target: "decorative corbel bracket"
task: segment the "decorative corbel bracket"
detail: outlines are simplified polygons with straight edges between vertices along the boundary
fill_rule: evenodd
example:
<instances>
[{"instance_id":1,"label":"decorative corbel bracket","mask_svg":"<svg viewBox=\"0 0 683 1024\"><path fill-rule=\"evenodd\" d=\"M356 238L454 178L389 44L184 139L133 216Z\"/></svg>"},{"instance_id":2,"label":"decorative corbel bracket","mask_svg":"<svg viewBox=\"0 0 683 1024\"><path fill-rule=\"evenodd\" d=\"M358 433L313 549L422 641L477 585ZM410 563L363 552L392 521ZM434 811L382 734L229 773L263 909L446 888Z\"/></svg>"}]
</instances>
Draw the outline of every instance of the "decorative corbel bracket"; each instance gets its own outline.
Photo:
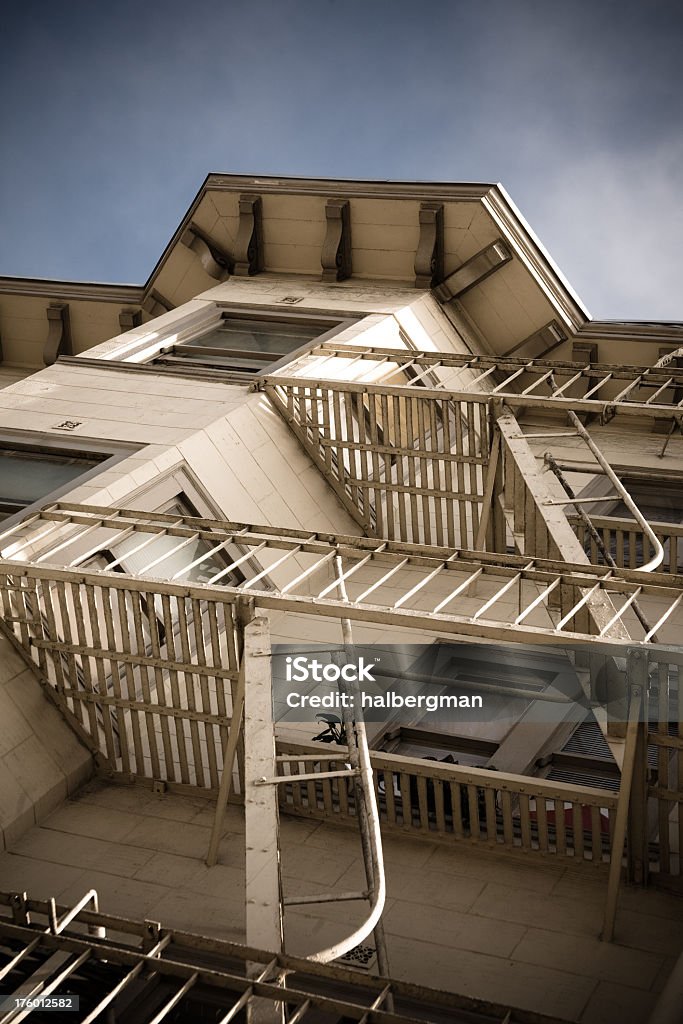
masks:
<instances>
[{"instance_id":1,"label":"decorative corbel bracket","mask_svg":"<svg viewBox=\"0 0 683 1024\"><path fill-rule=\"evenodd\" d=\"M420 232L414 267L416 288L428 288L435 287L443 280L444 270L444 254L443 205L438 203L421 203L419 216Z\"/></svg>"},{"instance_id":2,"label":"decorative corbel bracket","mask_svg":"<svg viewBox=\"0 0 683 1024\"><path fill-rule=\"evenodd\" d=\"M174 309L174 305L159 292L153 288L144 299L142 303L142 308L153 317L159 316Z\"/></svg>"},{"instance_id":3,"label":"decorative corbel bracket","mask_svg":"<svg viewBox=\"0 0 683 1024\"><path fill-rule=\"evenodd\" d=\"M598 347L597 343L585 342L574 342L572 346L572 361L581 362L585 364L598 362Z\"/></svg>"},{"instance_id":4,"label":"decorative corbel bracket","mask_svg":"<svg viewBox=\"0 0 683 1024\"><path fill-rule=\"evenodd\" d=\"M122 309L119 314L119 324L122 334L141 325L142 321L142 314L140 310Z\"/></svg>"},{"instance_id":5,"label":"decorative corbel bracket","mask_svg":"<svg viewBox=\"0 0 683 1024\"><path fill-rule=\"evenodd\" d=\"M72 355L72 348L70 328L69 309L68 304L58 303L53 303L47 308L48 332L43 354L43 361L45 366L52 366L61 354Z\"/></svg>"},{"instance_id":6,"label":"decorative corbel bracket","mask_svg":"<svg viewBox=\"0 0 683 1024\"><path fill-rule=\"evenodd\" d=\"M503 239L499 238L484 249L475 254L444 280L436 289L436 297L443 304L461 296L469 290L482 282L489 276L512 260L512 254L508 246Z\"/></svg>"},{"instance_id":7,"label":"decorative corbel bracket","mask_svg":"<svg viewBox=\"0 0 683 1024\"><path fill-rule=\"evenodd\" d=\"M197 255L205 271L209 276L218 281L224 280L229 276L234 262L231 256L224 250L205 232L196 223L191 223L180 238L181 243Z\"/></svg>"},{"instance_id":8,"label":"decorative corbel bracket","mask_svg":"<svg viewBox=\"0 0 683 1024\"><path fill-rule=\"evenodd\" d=\"M235 249L234 272L235 276L248 276L253 275L263 270L264 262L262 222L262 200L260 196L241 194L239 200L239 223Z\"/></svg>"},{"instance_id":9,"label":"decorative corbel bracket","mask_svg":"<svg viewBox=\"0 0 683 1024\"><path fill-rule=\"evenodd\" d=\"M502 358L518 354L528 358L543 358L560 345L567 340L567 332L557 320L554 319L529 336L523 339L501 354Z\"/></svg>"},{"instance_id":10,"label":"decorative corbel bracket","mask_svg":"<svg viewBox=\"0 0 683 1024\"><path fill-rule=\"evenodd\" d=\"M331 199L327 201L325 209L327 222L327 229L321 255L322 275L322 280L329 282L348 279L352 273L352 257L350 204L348 200L336 199Z\"/></svg>"}]
</instances>

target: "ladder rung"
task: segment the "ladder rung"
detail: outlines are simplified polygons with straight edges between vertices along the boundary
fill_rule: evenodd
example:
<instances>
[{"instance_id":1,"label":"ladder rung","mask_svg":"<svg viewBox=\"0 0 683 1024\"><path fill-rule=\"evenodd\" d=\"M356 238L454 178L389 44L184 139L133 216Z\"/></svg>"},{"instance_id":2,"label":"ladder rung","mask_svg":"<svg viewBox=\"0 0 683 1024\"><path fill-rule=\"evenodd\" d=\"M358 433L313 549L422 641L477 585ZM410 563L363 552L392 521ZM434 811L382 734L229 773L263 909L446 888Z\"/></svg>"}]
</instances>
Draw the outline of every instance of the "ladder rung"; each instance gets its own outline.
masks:
<instances>
[{"instance_id":1,"label":"ladder rung","mask_svg":"<svg viewBox=\"0 0 683 1024\"><path fill-rule=\"evenodd\" d=\"M360 771L356 769L348 769L326 772L310 773L295 775L285 775L268 778L264 777L254 782L254 785L275 785L285 783L293 782L316 781L327 778L346 777L355 777L360 775Z\"/></svg>"},{"instance_id":2,"label":"ladder rung","mask_svg":"<svg viewBox=\"0 0 683 1024\"><path fill-rule=\"evenodd\" d=\"M361 892L349 892L336 894L332 893L285 897L283 902L287 906L335 902L352 901L363 900L368 898L368 893L365 891Z\"/></svg>"},{"instance_id":3,"label":"ladder rung","mask_svg":"<svg viewBox=\"0 0 683 1024\"><path fill-rule=\"evenodd\" d=\"M547 432L525 433L522 436L526 439L554 438L571 437L575 437L579 436L578 431L570 431L566 432Z\"/></svg>"},{"instance_id":4,"label":"ladder rung","mask_svg":"<svg viewBox=\"0 0 683 1024\"><path fill-rule=\"evenodd\" d=\"M588 497L584 498L578 497L571 498L567 497L563 499L549 499L544 501L543 504L549 506L580 504L596 503L621 500L621 496L617 494L615 495L609 495L602 497Z\"/></svg>"},{"instance_id":5,"label":"ladder rung","mask_svg":"<svg viewBox=\"0 0 683 1024\"><path fill-rule=\"evenodd\" d=\"M300 755L296 754L291 754L277 755L275 759L277 763L286 763L308 761L344 761L343 751L340 753L333 754L329 753Z\"/></svg>"}]
</instances>

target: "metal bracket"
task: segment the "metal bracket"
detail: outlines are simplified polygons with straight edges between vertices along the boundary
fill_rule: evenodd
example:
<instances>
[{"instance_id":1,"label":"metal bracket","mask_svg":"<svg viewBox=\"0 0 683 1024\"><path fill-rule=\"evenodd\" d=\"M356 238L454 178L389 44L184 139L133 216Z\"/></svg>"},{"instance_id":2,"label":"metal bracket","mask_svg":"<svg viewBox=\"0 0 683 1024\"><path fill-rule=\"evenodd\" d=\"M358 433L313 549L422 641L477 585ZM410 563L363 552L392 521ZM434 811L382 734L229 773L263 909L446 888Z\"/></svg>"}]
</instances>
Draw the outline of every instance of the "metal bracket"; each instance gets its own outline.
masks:
<instances>
[{"instance_id":1,"label":"metal bracket","mask_svg":"<svg viewBox=\"0 0 683 1024\"><path fill-rule=\"evenodd\" d=\"M30 923L30 917L28 907L29 902L27 892L16 892L10 894L10 898L12 917L14 924L27 927Z\"/></svg>"}]
</instances>

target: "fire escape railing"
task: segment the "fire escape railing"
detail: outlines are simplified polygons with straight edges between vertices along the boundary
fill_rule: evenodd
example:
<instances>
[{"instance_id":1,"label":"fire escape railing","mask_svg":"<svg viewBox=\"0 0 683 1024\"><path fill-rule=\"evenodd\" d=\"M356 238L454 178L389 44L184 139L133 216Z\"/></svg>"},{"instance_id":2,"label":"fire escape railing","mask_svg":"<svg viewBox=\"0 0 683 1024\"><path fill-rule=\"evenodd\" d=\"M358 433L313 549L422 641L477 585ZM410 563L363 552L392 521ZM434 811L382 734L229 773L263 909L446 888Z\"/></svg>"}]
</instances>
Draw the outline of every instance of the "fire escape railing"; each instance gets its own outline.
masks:
<instances>
[{"instance_id":1,"label":"fire escape railing","mask_svg":"<svg viewBox=\"0 0 683 1024\"><path fill-rule=\"evenodd\" d=\"M168 599L217 601L231 606L240 596L251 597L258 608L415 627L424 630L520 642L572 643L595 639L596 632L578 624L577 615L586 604L586 591L617 600L615 622L620 622L638 596L657 598L658 627L677 625L682 597L679 577L592 565L559 559L467 550L348 535L319 535L308 531L65 503L46 507L21 525L28 534L13 542L13 529L0 536L4 558L0 563L5 598L4 617L36 659L41 648L55 640L48 632L57 627L57 618L50 619L50 608L63 608L62 619L74 623L71 642L62 641L62 652L67 658L84 645L77 635L79 616L69 617L67 591L80 599L82 614L88 615L91 585L110 593L109 607L120 611L118 630L126 624L133 650L146 644L136 636L135 622L117 593L166 595ZM169 536L178 541L164 556L170 558L191 539L207 540L217 549L239 544L241 562L257 558L263 566L261 587L254 577L235 586L222 586L218 578L205 584L182 582L182 569L173 583L163 579L163 563L156 568L158 578L81 567L85 554L91 554L92 530L97 530L105 547L118 533L132 529L142 536ZM337 593L339 582L332 563L339 556L348 593L345 598ZM113 651L103 630L99 647L124 663L129 657L125 650ZM633 629L635 643L651 643L652 633ZM40 556L31 556L36 536L46 548ZM174 663L179 671L185 663L180 649ZM604 642L621 642L605 630ZM45 541L51 537L52 555Z\"/></svg>"}]
</instances>

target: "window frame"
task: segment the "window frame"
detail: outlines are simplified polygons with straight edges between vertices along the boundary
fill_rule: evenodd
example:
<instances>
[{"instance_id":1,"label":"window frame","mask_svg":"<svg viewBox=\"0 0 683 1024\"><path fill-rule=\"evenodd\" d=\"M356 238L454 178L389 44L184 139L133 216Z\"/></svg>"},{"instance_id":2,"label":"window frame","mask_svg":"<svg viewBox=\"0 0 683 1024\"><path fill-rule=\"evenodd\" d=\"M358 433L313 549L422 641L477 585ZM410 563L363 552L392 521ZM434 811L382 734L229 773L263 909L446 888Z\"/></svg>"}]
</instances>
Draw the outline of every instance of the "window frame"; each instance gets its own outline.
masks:
<instances>
[{"instance_id":1,"label":"window frame","mask_svg":"<svg viewBox=\"0 0 683 1024\"><path fill-rule=\"evenodd\" d=\"M488 759L483 767L532 777L544 774L538 768L545 755L561 748L580 725L570 716L547 722L534 720L536 701L532 698L518 697L527 704L517 709L506 732L495 737L496 719L477 728L462 731L421 724L419 712L408 724L401 721L401 712L390 713L384 721L367 723L371 748L391 752L403 741L410 741L412 745L438 748L460 758L470 753L479 753ZM505 674L506 668L500 668L499 653L505 652L504 664L511 669L527 689L537 690L539 695L557 685L560 680L574 677L575 671L563 648L550 649L543 645L519 645L519 649L484 641L464 644L447 637L437 636L429 646L432 669L441 672L437 667L442 655L451 660L461 655L469 662L479 662L481 676L492 675L491 682L497 682L499 674ZM476 681L470 676L472 689L476 692ZM515 699L514 687L510 687L510 698ZM533 742L529 732L530 724L533 729Z\"/></svg>"},{"instance_id":2,"label":"window frame","mask_svg":"<svg viewBox=\"0 0 683 1024\"><path fill-rule=\"evenodd\" d=\"M153 481L142 486L124 499L122 506L133 512L167 514L167 509L176 502L184 500L200 519L221 520L225 518L223 514L206 493L202 485L186 464L176 466ZM93 538L88 538L80 556L74 551L73 568L87 568L86 561L111 550L116 542L116 535L112 536L111 530L102 527L103 539L101 545L93 545ZM237 572L248 580L250 576L259 574L264 570L257 559L250 557L241 564ZM274 587L266 574L259 582L259 590L271 591ZM127 573L125 566L118 570ZM235 541L235 547L239 549L239 542ZM179 583L188 582L180 578ZM119 556L114 552L116 561ZM126 562L123 556L122 565Z\"/></svg>"},{"instance_id":3,"label":"window frame","mask_svg":"<svg viewBox=\"0 0 683 1024\"><path fill-rule=\"evenodd\" d=\"M185 375L210 374L224 375L250 382L265 374L274 374L320 345L329 341L343 331L358 322L362 315L341 311L310 309L293 312L289 308L285 311L270 306L266 307L223 304L217 303L207 316L198 322L195 318L185 330L164 332L165 336L158 339L152 351L146 350L144 364L167 372ZM307 324L320 327L320 333L288 353L281 355L275 354L271 361L264 360L264 365L251 371L240 368L207 363L185 354L179 355L176 350L181 349L190 342L198 340L218 327L222 321L227 319L251 322L298 325ZM168 364L160 361L165 355L177 359L178 363ZM186 351L193 351L188 345Z\"/></svg>"},{"instance_id":4,"label":"window frame","mask_svg":"<svg viewBox=\"0 0 683 1024\"><path fill-rule=\"evenodd\" d=\"M186 465L178 465L153 482L138 489L125 499L121 506L134 511L149 511L151 504L159 514L168 514L169 507L177 502L184 502L198 518L219 519L224 517L205 492L200 482ZM111 555L113 561L122 560L112 571L106 564L95 567L95 571L102 573L104 582L107 573L130 574L125 565L125 558L116 551L116 532L113 537L111 528L103 527L101 544L96 544L93 551L93 537L82 543L81 554L74 553L73 567L89 571L97 560L106 563ZM166 621L153 602L149 605L143 592L127 594L125 600L138 602L142 630L148 656L154 653L153 634L160 648L178 636L178 621L171 620L171 631L169 635ZM82 654L68 655L65 651L54 656L60 657L65 673L74 673L73 686L84 691L87 687ZM246 579L263 571L262 565L251 556L243 562L235 572ZM121 724L116 709L112 709L109 719L113 730L112 736L116 757L120 756L120 734ZM115 692L114 671L104 678L107 695ZM51 639L64 640L65 634L60 612L56 624L56 635ZM272 590L273 586L267 574L259 582L259 590ZM139 682L133 700L144 700L144 686ZM119 667L118 685L124 685L125 668L122 663ZM52 632L47 618L43 617L43 627L46 638ZM97 711L98 729L105 730L103 714ZM228 549L225 553L226 565L232 557ZM32 595L26 593L24 600L33 601ZM240 550L239 541L235 540L234 547ZM188 582L181 577L177 583ZM193 645L191 631L189 642Z\"/></svg>"},{"instance_id":5,"label":"window frame","mask_svg":"<svg viewBox=\"0 0 683 1024\"><path fill-rule=\"evenodd\" d=\"M633 523L634 548L629 538L629 559L632 551L638 565L643 563L643 538L636 520L628 510L618 511L622 499L618 496L611 497L614 487L606 475L596 473L576 497L583 498L599 498L605 495L605 501L586 508L587 515L597 518L613 520L614 524ZM650 472L641 470L636 467L623 467L613 466L614 471L629 492L641 490L651 491L645 498L656 502L657 497L666 496L674 499L683 494L683 472L669 472L668 480L663 483L661 476L654 471ZM679 541L675 540L672 550L671 538L667 536L667 528L678 529L683 525L683 513L678 520L657 517L653 518L643 511L644 517L656 532L660 529L663 535L661 539L664 553L663 565L672 567L668 570L675 573L680 562L679 552ZM612 538L610 555L617 560L616 538ZM583 548L590 558L591 538L586 536ZM636 505L641 509L642 494L631 494ZM567 505L568 515L572 506ZM659 571L668 571L660 567ZM574 516L579 516L575 509Z\"/></svg>"},{"instance_id":6,"label":"window frame","mask_svg":"<svg viewBox=\"0 0 683 1024\"><path fill-rule=\"evenodd\" d=\"M101 456L95 465L84 468L83 472L66 483L42 495L0 521L0 533L12 528L36 511L110 469L139 450L141 446L114 441L103 441L81 438L47 436L39 433L2 431L0 435L0 449L19 453L23 451L34 456L46 455L46 460L51 453L61 455L67 458L86 458ZM2 482L0 478L0 496L2 492Z\"/></svg>"}]
</instances>

